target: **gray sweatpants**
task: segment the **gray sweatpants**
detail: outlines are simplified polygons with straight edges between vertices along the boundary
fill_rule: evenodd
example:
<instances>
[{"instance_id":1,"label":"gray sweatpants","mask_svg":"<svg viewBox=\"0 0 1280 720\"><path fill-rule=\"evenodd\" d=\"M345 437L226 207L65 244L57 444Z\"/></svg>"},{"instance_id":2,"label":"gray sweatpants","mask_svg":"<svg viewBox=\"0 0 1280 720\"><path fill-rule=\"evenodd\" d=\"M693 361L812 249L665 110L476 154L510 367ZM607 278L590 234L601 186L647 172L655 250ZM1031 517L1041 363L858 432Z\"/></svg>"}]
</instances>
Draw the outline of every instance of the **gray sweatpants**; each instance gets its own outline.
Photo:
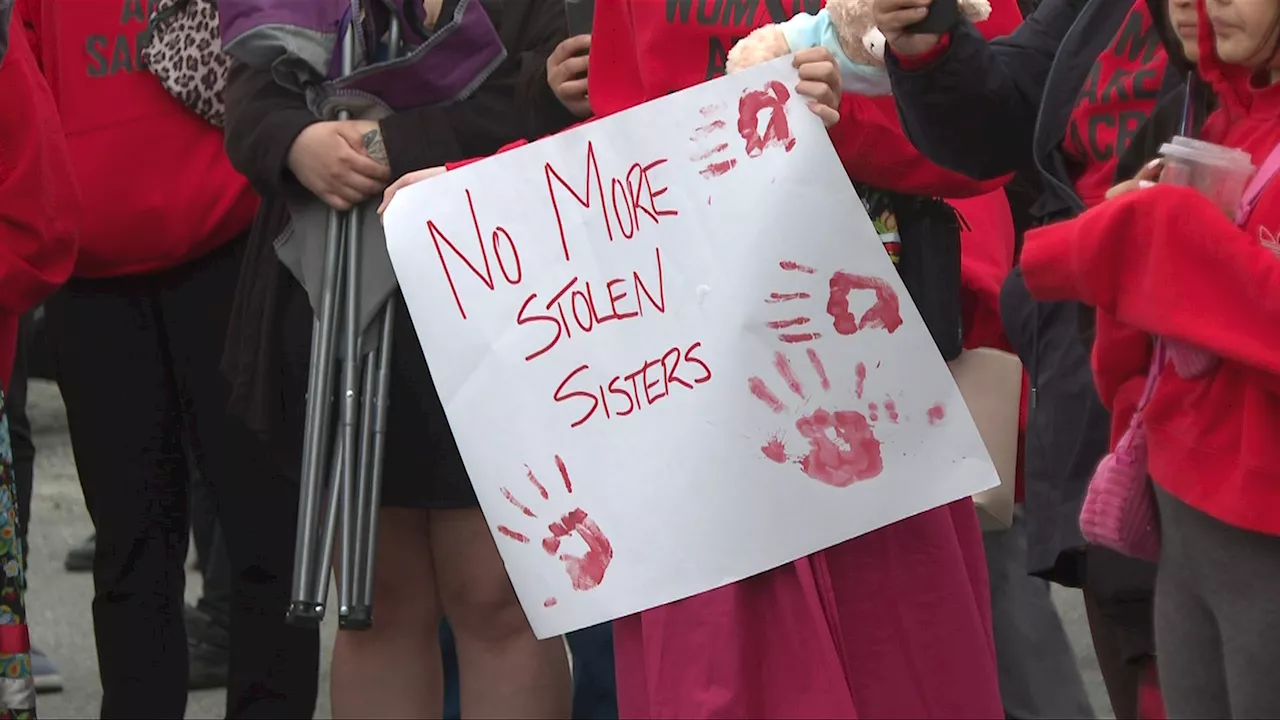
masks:
<instances>
[{"instance_id":1,"label":"gray sweatpants","mask_svg":"<svg viewBox=\"0 0 1280 720\"><path fill-rule=\"evenodd\" d=\"M1163 544L1155 592L1155 627L1158 667L1168 718L1280 718L1280 537L1246 531L1224 524L1157 489Z\"/></svg>"},{"instance_id":2,"label":"gray sweatpants","mask_svg":"<svg viewBox=\"0 0 1280 720\"><path fill-rule=\"evenodd\" d=\"M1019 511L1010 530L983 532L990 582L991 600L1000 689L1007 717L1027 720L1093 718L1094 714L1087 695L1074 652L1070 644L1046 581L1027 574L1027 554L1024 522Z\"/></svg>"}]
</instances>

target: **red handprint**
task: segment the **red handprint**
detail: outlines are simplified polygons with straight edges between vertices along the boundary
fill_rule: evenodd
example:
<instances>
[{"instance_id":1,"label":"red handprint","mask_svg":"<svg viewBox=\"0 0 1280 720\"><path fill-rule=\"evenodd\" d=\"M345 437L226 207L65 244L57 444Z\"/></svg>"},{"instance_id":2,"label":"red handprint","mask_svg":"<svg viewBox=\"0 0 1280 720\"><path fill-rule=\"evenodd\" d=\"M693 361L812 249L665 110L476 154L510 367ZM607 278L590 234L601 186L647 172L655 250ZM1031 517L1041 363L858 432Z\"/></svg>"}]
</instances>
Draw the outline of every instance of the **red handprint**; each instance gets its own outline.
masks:
<instances>
[{"instance_id":1,"label":"red handprint","mask_svg":"<svg viewBox=\"0 0 1280 720\"><path fill-rule=\"evenodd\" d=\"M832 318L834 331L842 335L851 335L863 329L883 329L892 335L902 324L899 299L893 287L882 278L854 274L836 270L828 281L829 290L826 312ZM859 317L850 309L850 295L855 291L870 291L875 293L875 302ZM809 292L773 292L765 299L766 303L774 304L813 298ZM778 330L809 325L812 319L804 315L768 322L767 327ZM797 343L815 340L821 337L821 332L793 332L779 333L779 339L788 343ZM785 271L811 275L817 272L814 268L792 261L781 261L778 266Z\"/></svg>"},{"instance_id":2,"label":"red handprint","mask_svg":"<svg viewBox=\"0 0 1280 720\"><path fill-rule=\"evenodd\" d=\"M768 83L764 89L744 92L739 101L738 131L745 142L747 157L757 157L767 148L772 146L781 147L788 153L794 146L796 141L790 134L785 105L790 97L790 92L783 83L775 80ZM762 135L759 131L760 114L766 110L770 113Z\"/></svg>"},{"instance_id":3,"label":"red handprint","mask_svg":"<svg viewBox=\"0 0 1280 720\"><path fill-rule=\"evenodd\" d=\"M548 535L541 541L544 552L562 561L574 591L587 591L599 586L613 557L613 549L611 543L598 526L581 508L576 508L562 515L559 521L550 523L548 527ZM585 543L587 550L580 556L559 552L563 540L575 535ZM501 491L504 497L527 517L536 519L538 515L520 500L507 488L503 487ZM526 545L531 542L530 537L501 524L495 529L505 537ZM566 465L560 455L555 455L555 462L567 493L572 495L573 487ZM550 493L526 464L526 477L545 502L550 499ZM558 602L554 596L544 602L545 607L553 606Z\"/></svg>"},{"instance_id":4,"label":"red handprint","mask_svg":"<svg viewBox=\"0 0 1280 720\"><path fill-rule=\"evenodd\" d=\"M882 444L873 431L883 408L888 422L898 424L899 416L894 399L886 398L880 406L871 401L865 405L866 412L848 409L831 411L821 407L795 421L796 430L809 442L809 452L798 458L789 457L781 433L775 433L761 449L765 456L777 463L797 462L809 477L835 487L846 487L856 482L876 477L883 471ZM891 334L902 324L898 298L892 287L882 279L838 271L830 278L827 311L838 334L849 335L863 329L880 328ZM821 338L821 332L806 330L813 323L809 317L797 316L768 322L765 326L779 331L778 340L791 344L808 342ZM774 355L773 367L790 392L802 401L810 400L786 353L777 350ZM779 415L789 409L761 377L752 377L747 381L750 393ZM849 309L849 294L855 290L873 290L877 299L860 319ZM822 389L829 392L832 385L816 349L807 347L806 354ZM772 292L765 301L772 304L811 299L810 292ZM865 364L860 362L855 367L855 399L862 400L867 372ZM778 264L783 271L812 275L817 272L812 268L792 261L783 261ZM945 415L942 405L936 404L926 412L931 425L941 421Z\"/></svg>"},{"instance_id":5,"label":"red handprint","mask_svg":"<svg viewBox=\"0 0 1280 720\"><path fill-rule=\"evenodd\" d=\"M787 153L795 146L796 140L790 133L786 105L792 94L782 82L770 81L763 89L745 90L739 100L736 128L744 143L744 152L749 159L757 157L770 147L780 147ZM730 152L730 143L726 138L727 122L715 116L724 109L724 105L716 104L701 108L701 114L708 119L707 123L695 129L691 141L698 143L698 148L691 157L694 162L708 162L699 172L708 179L723 175L737 166L738 160L726 154ZM761 114L767 111L768 115L761 130Z\"/></svg>"},{"instance_id":6,"label":"red handprint","mask_svg":"<svg viewBox=\"0 0 1280 720\"><path fill-rule=\"evenodd\" d=\"M883 469L881 443L874 434L871 422L862 412L851 410L829 411L820 407L811 413L797 418L794 426L809 443L809 452L798 459L789 458L780 433L775 433L761 449L765 456L779 464L792 460L799 463L806 475L825 484L837 487L846 487L858 481L877 477ZM790 391L802 400L809 400L786 354L778 350L774 356L774 368ZM779 415L788 409L762 378L752 376L747 383L752 394ZM831 385L817 351L811 348L805 351L823 390L830 390ZM896 410L890 419L896 422ZM892 404L891 400L886 402L886 409Z\"/></svg>"}]
</instances>

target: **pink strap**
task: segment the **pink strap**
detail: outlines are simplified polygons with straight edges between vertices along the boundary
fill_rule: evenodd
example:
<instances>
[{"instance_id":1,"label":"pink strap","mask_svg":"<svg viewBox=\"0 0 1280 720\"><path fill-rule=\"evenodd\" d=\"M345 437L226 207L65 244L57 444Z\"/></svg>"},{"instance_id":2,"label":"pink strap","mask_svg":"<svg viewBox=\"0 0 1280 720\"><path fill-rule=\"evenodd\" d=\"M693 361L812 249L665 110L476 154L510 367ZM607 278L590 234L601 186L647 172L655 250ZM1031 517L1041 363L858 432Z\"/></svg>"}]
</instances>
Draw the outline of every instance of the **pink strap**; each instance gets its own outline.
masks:
<instances>
[{"instance_id":1,"label":"pink strap","mask_svg":"<svg viewBox=\"0 0 1280 720\"><path fill-rule=\"evenodd\" d=\"M1154 392L1159 377L1167 360L1167 353L1164 342L1156 337L1152 361L1149 368L1143 393L1138 402L1135 418L1140 414L1147 404Z\"/></svg>"},{"instance_id":2,"label":"pink strap","mask_svg":"<svg viewBox=\"0 0 1280 720\"><path fill-rule=\"evenodd\" d=\"M1280 145L1277 145L1270 154L1244 191L1236 215L1237 225L1244 226L1252 213L1262 193L1280 171Z\"/></svg>"}]
</instances>

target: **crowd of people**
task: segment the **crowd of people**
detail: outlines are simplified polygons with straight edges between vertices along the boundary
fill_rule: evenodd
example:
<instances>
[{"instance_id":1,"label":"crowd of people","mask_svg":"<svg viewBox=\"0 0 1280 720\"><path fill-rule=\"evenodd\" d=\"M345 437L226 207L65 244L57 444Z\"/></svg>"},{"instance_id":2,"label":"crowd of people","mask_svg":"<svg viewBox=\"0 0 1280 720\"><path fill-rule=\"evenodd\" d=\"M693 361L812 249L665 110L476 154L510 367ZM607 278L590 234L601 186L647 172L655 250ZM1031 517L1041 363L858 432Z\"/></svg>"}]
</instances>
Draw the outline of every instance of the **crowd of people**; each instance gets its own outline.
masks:
<instances>
[{"instance_id":1,"label":"crowd of people","mask_svg":"<svg viewBox=\"0 0 1280 720\"><path fill-rule=\"evenodd\" d=\"M991 0L990 18L935 33L917 31L936 0L865 0L886 43L883 66L893 94L871 97L844 91L840 64L827 47L797 49L798 92L826 124L833 146L869 213L897 231L902 256L924 257L959 235L959 292L941 296L932 277L903 274L944 357L956 356L947 339L1016 352L1026 366L1017 512L1011 529L982 532L971 499L944 505L736 583L559 638L536 639L508 580L402 301L396 304L385 465L376 543L372 629L337 633L329 691L334 717L993 718L1092 717L1079 669L1049 595L1051 584L1081 590L1112 711L1118 719L1280 717L1280 617L1270 606L1280 584L1280 342L1271 323L1280 320L1280 152L1280 0ZM591 33L570 34L564 0L426 0L408 17L427 38L465 2L478 2L507 51L500 64L463 100L394 112L378 120L324 120L271 70L232 59L224 84L225 117L213 123L162 84L143 59L154 13L166 0L0 0L0 387L0 568L0 717L34 716L36 689L54 689L56 669L29 641L23 602L33 454L23 409L29 361L47 345L95 535L66 562L94 575L93 615L104 718L184 716L188 689L226 685L228 717L312 717L319 689L320 632L288 623L314 311L306 291L275 252L297 198L317 198L334 209L377 208L407 184L723 75L728 47L755 27L821 8L824 0L595 0ZM1178 135L1246 152L1257 174L1229 201L1163 180L1162 147ZM198 608L184 605L184 566L193 529L206 587ZM1114 537L1080 522L1083 505L1097 501L1123 513ZM938 202L957 210L963 222L938 222ZM1114 471L1116 458L1137 480L1123 487Z\"/></svg>"}]
</instances>

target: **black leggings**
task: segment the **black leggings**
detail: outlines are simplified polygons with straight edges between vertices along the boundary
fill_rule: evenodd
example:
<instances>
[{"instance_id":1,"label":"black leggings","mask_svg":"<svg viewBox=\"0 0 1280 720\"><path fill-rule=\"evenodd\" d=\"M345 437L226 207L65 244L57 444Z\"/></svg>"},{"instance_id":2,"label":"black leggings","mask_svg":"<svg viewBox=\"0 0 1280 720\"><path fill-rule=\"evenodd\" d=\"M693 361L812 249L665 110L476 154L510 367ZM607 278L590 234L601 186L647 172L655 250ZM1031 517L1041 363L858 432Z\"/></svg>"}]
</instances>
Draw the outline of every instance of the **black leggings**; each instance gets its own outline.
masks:
<instances>
[{"instance_id":1,"label":"black leggings","mask_svg":"<svg viewBox=\"0 0 1280 720\"><path fill-rule=\"evenodd\" d=\"M227 717L312 717L317 694L318 632L286 626L298 489L277 473L259 439L226 412L230 388L219 368L244 238L194 261L156 274L103 279L72 279L45 307L80 482L97 535L93 611L103 698L102 717L182 717L187 703L188 659L182 613L189 526L189 465L182 438L190 437L192 460L213 491L233 571L230 672Z\"/></svg>"}]
</instances>

